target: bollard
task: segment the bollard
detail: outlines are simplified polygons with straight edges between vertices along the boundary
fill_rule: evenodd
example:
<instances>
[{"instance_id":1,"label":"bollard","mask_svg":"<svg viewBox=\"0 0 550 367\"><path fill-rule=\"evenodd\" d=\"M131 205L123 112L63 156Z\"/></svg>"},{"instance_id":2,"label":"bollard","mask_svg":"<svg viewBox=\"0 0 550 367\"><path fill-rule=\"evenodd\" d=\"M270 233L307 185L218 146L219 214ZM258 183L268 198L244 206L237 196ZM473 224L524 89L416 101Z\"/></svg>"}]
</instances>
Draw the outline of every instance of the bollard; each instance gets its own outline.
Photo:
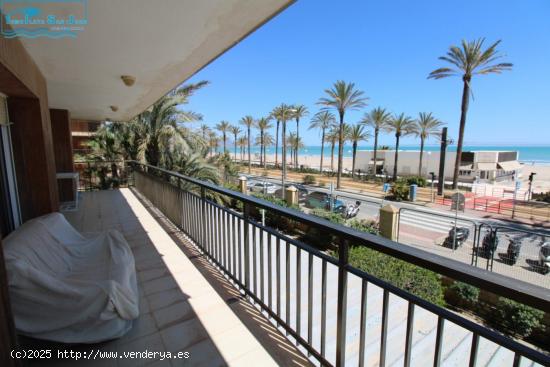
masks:
<instances>
[{"instance_id":1,"label":"bollard","mask_svg":"<svg viewBox=\"0 0 550 367\"><path fill-rule=\"evenodd\" d=\"M379 223L380 235L391 240L396 241L397 239L398 224L399 210L392 205L386 205L380 209Z\"/></svg>"},{"instance_id":2,"label":"bollard","mask_svg":"<svg viewBox=\"0 0 550 367\"><path fill-rule=\"evenodd\" d=\"M409 197L410 201L415 202L417 197L417 190L418 186L415 184L411 184L409 190Z\"/></svg>"},{"instance_id":3,"label":"bollard","mask_svg":"<svg viewBox=\"0 0 550 367\"><path fill-rule=\"evenodd\" d=\"M247 194L247 179L245 176L241 176L240 178L239 176L239 189L243 194Z\"/></svg>"},{"instance_id":4,"label":"bollard","mask_svg":"<svg viewBox=\"0 0 550 367\"><path fill-rule=\"evenodd\" d=\"M295 186L290 186L286 188L285 193L285 199L286 203L290 206L298 205L298 191Z\"/></svg>"}]
</instances>

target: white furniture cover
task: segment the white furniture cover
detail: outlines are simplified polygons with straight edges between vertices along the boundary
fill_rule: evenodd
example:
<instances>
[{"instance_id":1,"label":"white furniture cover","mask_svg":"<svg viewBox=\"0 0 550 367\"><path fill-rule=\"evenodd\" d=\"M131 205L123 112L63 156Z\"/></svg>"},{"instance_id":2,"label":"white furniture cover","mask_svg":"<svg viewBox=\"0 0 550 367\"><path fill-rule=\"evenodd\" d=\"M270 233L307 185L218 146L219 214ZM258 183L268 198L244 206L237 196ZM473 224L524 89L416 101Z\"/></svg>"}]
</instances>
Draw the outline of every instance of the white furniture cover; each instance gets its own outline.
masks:
<instances>
[{"instance_id":1,"label":"white furniture cover","mask_svg":"<svg viewBox=\"0 0 550 367\"><path fill-rule=\"evenodd\" d=\"M94 343L119 337L125 334L132 326L132 320L139 316L138 304L139 300L137 286L134 259L130 248L120 232L113 230L84 236L74 229L61 213L52 213L27 222L3 240L11 303L16 327L19 333L36 338L68 343Z\"/></svg>"}]
</instances>

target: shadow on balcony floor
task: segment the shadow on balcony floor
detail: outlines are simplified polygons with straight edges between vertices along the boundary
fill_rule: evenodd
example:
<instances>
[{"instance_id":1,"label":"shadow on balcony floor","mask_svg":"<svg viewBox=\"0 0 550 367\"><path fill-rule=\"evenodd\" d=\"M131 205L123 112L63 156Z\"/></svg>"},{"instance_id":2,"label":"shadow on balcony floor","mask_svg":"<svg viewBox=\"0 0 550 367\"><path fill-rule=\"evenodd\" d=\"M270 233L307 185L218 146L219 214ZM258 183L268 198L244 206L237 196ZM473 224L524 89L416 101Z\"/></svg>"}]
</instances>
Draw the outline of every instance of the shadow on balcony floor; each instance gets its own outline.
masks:
<instances>
[{"instance_id":1,"label":"shadow on balcony floor","mask_svg":"<svg viewBox=\"0 0 550 367\"><path fill-rule=\"evenodd\" d=\"M134 252L140 295L140 315L130 332L120 339L91 345L71 345L47 342L21 337L20 344L25 348L52 350L52 359L26 361L25 365L59 365L66 366L79 365L102 366L190 366L309 365L309 361L250 304L241 295L196 249L175 227L144 202L140 201L129 188L117 190L85 193L78 211L64 213L68 220L80 231L87 232L116 229L122 232ZM75 359L58 357L58 352L80 352L81 359L76 363ZM188 358L166 358L169 351L173 357L179 352L188 352ZM126 353L137 352L132 358ZM108 359L104 353L111 353Z\"/></svg>"}]
</instances>

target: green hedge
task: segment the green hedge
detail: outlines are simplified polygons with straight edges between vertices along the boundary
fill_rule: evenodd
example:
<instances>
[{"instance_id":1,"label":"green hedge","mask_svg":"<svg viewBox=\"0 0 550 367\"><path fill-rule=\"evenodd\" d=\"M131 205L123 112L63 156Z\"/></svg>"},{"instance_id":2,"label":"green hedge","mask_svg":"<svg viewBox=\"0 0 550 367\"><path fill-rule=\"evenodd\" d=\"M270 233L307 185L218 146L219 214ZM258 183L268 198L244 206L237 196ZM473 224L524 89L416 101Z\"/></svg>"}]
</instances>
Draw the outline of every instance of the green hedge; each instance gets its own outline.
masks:
<instances>
[{"instance_id":1,"label":"green hedge","mask_svg":"<svg viewBox=\"0 0 550 367\"><path fill-rule=\"evenodd\" d=\"M497 327L503 326L518 335L525 337L530 335L533 330L542 326L542 321L544 314L544 312L511 300L500 297L498 303L496 313L496 317L493 321Z\"/></svg>"}]
</instances>

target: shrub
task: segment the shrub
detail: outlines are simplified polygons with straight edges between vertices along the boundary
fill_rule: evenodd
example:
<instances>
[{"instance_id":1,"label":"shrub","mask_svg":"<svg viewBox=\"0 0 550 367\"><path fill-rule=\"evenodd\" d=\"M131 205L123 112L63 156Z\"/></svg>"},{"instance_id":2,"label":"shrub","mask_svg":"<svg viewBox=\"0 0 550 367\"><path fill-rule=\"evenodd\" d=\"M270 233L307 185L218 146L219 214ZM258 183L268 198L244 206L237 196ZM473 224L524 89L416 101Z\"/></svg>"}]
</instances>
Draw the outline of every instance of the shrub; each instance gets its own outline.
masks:
<instances>
[{"instance_id":1,"label":"shrub","mask_svg":"<svg viewBox=\"0 0 550 367\"><path fill-rule=\"evenodd\" d=\"M355 219L353 219L349 224L350 227L355 229L361 231L373 234L378 235L379 232L378 227L376 222L363 219L359 220Z\"/></svg>"},{"instance_id":2,"label":"shrub","mask_svg":"<svg viewBox=\"0 0 550 367\"><path fill-rule=\"evenodd\" d=\"M533 329L540 327L544 314L544 312L511 300L504 298L500 298L497 307L497 318L496 322L518 335L525 337L530 335Z\"/></svg>"},{"instance_id":3,"label":"shrub","mask_svg":"<svg viewBox=\"0 0 550 367\"><path fill-rule=\"evenodd\" d=\"M394 183L391 188L390 192L392 196L392 198L396 201L400 201L407 200L409 196L409 186L406 180L402 179L397 179Z\"/></svg>"},{"instance_id":4,"label":"shrub","mask_svg":"<svg viewBox=\"0 0 550 367\"><path fill-rule=\"evenodd\" d=\"M414 184L418 186L419 187L425 187L427 182L425 178L421 176L412 176L406 178L407 183L409 186Z\"/></svg>"},{"instance_id":5,"label":"shrub","mask_svg":"<svg viewBox=\"0 0 550 367\"><path fill-rule=\"evenodd\" d=\"M316 177L312 175L305 175L303 178L303 184L309 185L317 183L316 182Z\"/></svg>"},{"instance_id":6,"label":"shrub","mask_svg":"<svg viewBox=\"0 0 550 367\"><path fill-rule=\"evenodd\" d=\"M266 225L273 228L277 228L290 233L294 231L297 222L286 217L276 213L266 210L265 213L265 221ZM264 194L260 193L253 193L252 195L257 198L265 200L277 205L301 211L298 205L289 206L286 201L279 197ZM254 207L251 211L251 215L257 222L261 221L261 213L260 209Z\"/></svg>"},{"instance_id":7,"label":"shrub","mask_svg":"<svg viewBox=\"0 0 550 367\"><path fill-rule=\"evenodd\" d=\"M393 285L409 292L430 302L441 306L445 305L444 296L444 288L441 282L440 276L436 273L363 246L352 246L350 249L349 258L352 265L364 271Z\"/></svg>"},{"instance_id":8,"label":"shrub","mask_svg":"<svg viewBox=\"0 0 550 367\"><path fill-rule=\"evenodd\" d=\"M533 200L540 201L548 203L550 203L550 191L549 191L545 193L533 193L532 196Z\"/></svg>"},{"instance_id":9,"label":"shrub","mask_svg":"<svg viewBox=\"0 0 550 367\"><path fill-rule=\"evenodd\" d=\"M458 296L461 301L472 304L476 303L478 301L480 290L478 288L466 283L458 281L456 281L448 288L452 291Z\"/></svg>"},{"instance_id":10,"label":"shrub","mask_svg":"<svg viewBox=\"0 0 550 367\"><path fill-rule=\"evenodd\" d=\"M345 221L341 214L328 211L323 209L316 208L312 210L310 214L326 219L334 223L340 224L344 224L346 222Z\"/></svg>"}]
</instances>

